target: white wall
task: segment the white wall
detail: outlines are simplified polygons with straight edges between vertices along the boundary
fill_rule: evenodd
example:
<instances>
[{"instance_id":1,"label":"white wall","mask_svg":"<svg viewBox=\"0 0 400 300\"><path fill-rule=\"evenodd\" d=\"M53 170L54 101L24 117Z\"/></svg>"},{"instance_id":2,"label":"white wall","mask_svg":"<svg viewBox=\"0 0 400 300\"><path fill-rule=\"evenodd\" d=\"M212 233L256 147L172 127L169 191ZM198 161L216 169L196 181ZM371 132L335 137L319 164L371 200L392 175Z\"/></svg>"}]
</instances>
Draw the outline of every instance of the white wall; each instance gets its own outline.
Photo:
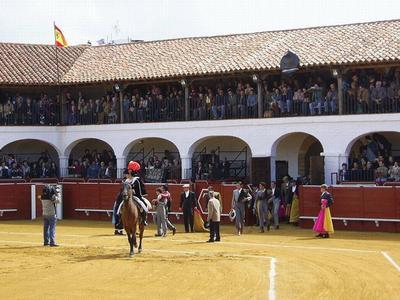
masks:
<instances>
[{"instance_id":1,"label":"white wall","mask_svg":"<svg viewBox=\"0 0 400 300\"><path fill-rule=\"evenodd\" d=\"M103 152L104 149L108 151L113 149L112 148L112 147L103 141L102 140L92 139L87 139L89 140L84 140L76 144L71 150L70 155L74 160L78 160L83 156L86 149L89 149L90 153L95 150L99 153Z\"/></svg>"},{"instance_id":2,"label":"white wall","mask_svg":"<svg viewBox=\"0 0 400 300\"><path fill-rule=\"evenodd\" d=\"M65 157L77 140L88 138L96 138L107 142L113 149L120 164L125 164L126 155L130 150L134 141L150 137L155 138L162 138L170 141L176 145L182 158L186 160L190 158L197 145L198 141L206 137L231 136L238 137L248 144L253 157L263 157L276 156L276 149L281 137L293 132L303 132L312 135L320 141L324 149L326 178L330 178L330 172L336 171L339 167L341 157L346 157L349 144L359 137L371 132L393 131L395 128L400 133L400 114L369 115L324 116L262 119L182 122L98 125L55 127L3 127L0 136L0 148L13 141L24 139L37 139L50 143L61 156Z\"/></svg>"},{"instance_id":3,"label":"white wall","mask_svg":"<svg viewBox=\"0 0 400 300\"><path fill-rule=\"evenodd\" d=\"M383 132L385 133L381 133L392 145L392 156L395 157L400 157L400 133L398 132ZM365 145L366 145L366 135L357 140L352 144L350 145L349 149L349 155L351 151L354 151L358 156L360 146Z\"/></svg>"},{"instance_id":4,"label":"white wall","mask_svg":"<svg viewBox=\"0 0 400 300\"><path fill-rule=\"evenodd\" d=\"M135 141L128 151L127 158L129 161L134 153L134 152L138 152L144 150L144 154L146 155L150 152L152 153L154 148L154 153L161 159L163 158L165 150L169 150L173 157L179 159L179 154L178 150L174 144L166 140L158 138L146 138L148 139L143 139ZM136 158L138 159L142 159L142 154Z\"/></svg>"},{"instance_id":5,"label":"white wall","mask_svg":"<svg viewBox=\"0 0 400 300\"><path fill-rule=\"evenodd\" d=\"M241 151L247 146L247 158L244 152L240 154L239 159L244 160L251 158L251 150L249 146L245 142L240 139L234 137L228 136L221 136L219 137L214 137L206 138L198 142L193 148L195 152L201 152L206 146L206 153L210 154L212 150L216 150L219 146L220 154L220 159L223 160L226 156L228 160L234 159L239 153ZM232 151L231 153L226 151Z\"/></svg>"},{"instance_id":6,"label":"white wall","mask_svg":"<svg viewBox=\"0 0 400 300\"><path fill-rule=\"evenodd\" d=\"M276 156L276 160L288 161L288 172L291 177L296 178L300 175L298 171L298 155L302 144L307 136L306 134L299 133L295 133L285 138L278 144L277 149Z\"/></svg>"},{"instance_id":7,"label":"white wall","mask_svg":"<svg viewBox=\"0 0 400 300\"><path fill-rule=\"evenodd\" d=\"M20 141L13 142L3 147L0 152L0 157L1 157L10 153L13 154L18 154L16 158L19 162L26 159L31 162L36 161L41 155L41 153L47 151L51 159L55 161L58 166L58 161L59 157L57 152L52 146L47 143L42 141L32 140L18 140Z\"/></svg>"}]
</instances>

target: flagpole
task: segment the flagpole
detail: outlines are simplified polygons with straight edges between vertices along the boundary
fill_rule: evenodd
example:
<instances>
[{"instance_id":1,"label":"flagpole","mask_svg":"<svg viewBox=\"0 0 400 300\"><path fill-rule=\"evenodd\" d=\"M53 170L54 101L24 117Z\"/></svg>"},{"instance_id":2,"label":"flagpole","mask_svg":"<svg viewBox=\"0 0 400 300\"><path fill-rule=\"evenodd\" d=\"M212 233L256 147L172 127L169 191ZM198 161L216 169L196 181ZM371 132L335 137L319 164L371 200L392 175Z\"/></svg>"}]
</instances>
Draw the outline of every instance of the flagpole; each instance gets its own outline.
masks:
<instances>
[{"instance_id":1,"label":"flagpole","mask_svg":"<svg viewBox=\"0 0 400 300\"><path fill-rule=\"evenodd\" d=\"M55 30L56 28L55 21L53 21L54 40L55 48L56 69L57 81L58 91L58 95L60 102L60 124L63 125L63 103L60 91L61 91L60 81L59 70L58 52L58 48L56 39Z\"/></svg>"}]
</instances>

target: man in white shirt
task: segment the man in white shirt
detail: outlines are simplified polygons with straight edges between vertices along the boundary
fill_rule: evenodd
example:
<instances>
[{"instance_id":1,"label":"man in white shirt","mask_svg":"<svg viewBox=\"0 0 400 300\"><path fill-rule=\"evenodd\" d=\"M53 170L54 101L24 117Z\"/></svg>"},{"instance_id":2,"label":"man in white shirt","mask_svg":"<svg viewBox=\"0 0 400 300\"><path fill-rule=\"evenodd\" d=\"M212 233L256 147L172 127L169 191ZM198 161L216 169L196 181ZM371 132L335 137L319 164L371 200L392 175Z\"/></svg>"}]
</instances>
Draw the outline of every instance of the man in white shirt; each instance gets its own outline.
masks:
<instances>
[{"instance_id":1,"label":"man in white shirt","mask_svg":"<svg viewBox=\"0 0 400 300\"><path fill-rule=\"evenodd\" d=\"M220 229L219 231L220 225L220 220L222 209L219 200L214 197L214 192L209 190L209 194L210 198L207 205L208 209L208 214L207 221L209 222L210 226L210 239L206 242L212 242L216 241L219 242L220 240Z\"/></svg>"}]
</instances>

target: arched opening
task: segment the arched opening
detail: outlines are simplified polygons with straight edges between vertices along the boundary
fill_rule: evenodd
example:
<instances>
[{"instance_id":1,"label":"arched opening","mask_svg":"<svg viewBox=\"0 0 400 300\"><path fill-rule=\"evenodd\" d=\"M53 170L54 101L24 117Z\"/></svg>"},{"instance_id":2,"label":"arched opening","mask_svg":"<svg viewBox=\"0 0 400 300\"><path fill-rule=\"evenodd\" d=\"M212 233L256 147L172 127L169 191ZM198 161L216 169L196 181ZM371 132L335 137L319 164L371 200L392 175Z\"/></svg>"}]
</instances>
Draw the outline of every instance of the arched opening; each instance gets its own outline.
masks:
<instances>
[{"instance_id":1,"label":"arched opening","mask_svg":"<svg viewBox=\"0 0 400 300\"><path fill-rule=\"evenodd\" d=\"M68 157L68 173L70 176L94 179L111 179L116 178L117 173L116 168L116 157L113 148L107 143L99 139L91 138L76 141L66 148L66 154Z\"/></svg>"},{"instance_id":2,"label":"arched opening","mask_svg":"<svg viewBox=\"0 0 400 300\"><path fill-rule=\"evenodd\" d=\"M181 160L179 151L175 144L170 141L165 139L152 137L153 138L144 138L133 142L128 145L125 151L126 155L128 161L132 160L137 161L141 164L144 178L146 182L156 182L179 181L181 178Z\"/></svg>"},{"instance_id":3,"label":"arched opening","mask_svg":"<svg viewBox=\"0 0 400 300\"><path fill-rule=\"evenodd\" d=\"M375 181L379 183L384 183L388 181L400 181L400 169L398 165L400 162L400 132L372 132L358 137L351 142L347 148L346 153L348 156L348 165L342 165L340 172L341 181Z\"/></svg>"},{"instance_id":4,"label":"arched opening","mask_svg":"<svg viewBox=\"0 0 400 300\"><path fill-rule=\"evenodd\" d=\"M55 178L60 176L59 168L59 157L58 152L55 147L44 141L32 139L25 139L12 142L6 145L1 149L0 154L1 161L0 174L0 178Z\"/></svg>"},{"instance_id":5,"label":"arched opening","mask_svg":"<svg viewBox=\"0 0 400 300\"><path fill-rule=\"evenodd\" d=\"M296 179L300 179L304 182L308 182L314 184L322 184L324 181L324 158L320 154L324 151L321 143L312 135L305 133L292 133L282 137L276 141L273 147L272 152L275 157L275 175L277 180L282 179L285 175Z\"/></svg>"},{"instance_id":6,"label":"arched opening","mask_svg":"<svg viewBox=\"0 0 400 300\"><path fill-rule=\"evenodd\" d=\"M250 176L250 168L252 155L251 150L247 143L239 138L230 136L215 136L213 137L206 137L197 142L191 147L192 159L192 178L195 180L247 180Z\"/></svg>"}]
</instances>

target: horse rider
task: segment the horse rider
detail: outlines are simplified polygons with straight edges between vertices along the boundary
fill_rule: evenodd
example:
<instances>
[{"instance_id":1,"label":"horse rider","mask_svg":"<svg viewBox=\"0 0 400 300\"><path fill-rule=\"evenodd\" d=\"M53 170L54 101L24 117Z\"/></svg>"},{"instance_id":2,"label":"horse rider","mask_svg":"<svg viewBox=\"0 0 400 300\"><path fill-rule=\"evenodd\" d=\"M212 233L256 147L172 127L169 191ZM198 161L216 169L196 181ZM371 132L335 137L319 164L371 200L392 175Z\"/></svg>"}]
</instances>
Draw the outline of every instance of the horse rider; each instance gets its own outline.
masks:
<instances>
[{"instance_id":1,"label":"horse rider","mask_svg":"<svg viewBox=\"0 0 400 300\"><path fill-rule=\"evenodd\" d=\"M137 203L140 209L142 220L143 225L147 226L148 205L144 199L145 196L147 196L147 193L145 189L145 186L142 180L139 176L138 172L140 171L141 167L139 163L135 161L130 161L128 164L128 173L126 177L125 183L127 183L131 185L134 192L134 196L138 199Z\"/></svg>"}]
</instances>

